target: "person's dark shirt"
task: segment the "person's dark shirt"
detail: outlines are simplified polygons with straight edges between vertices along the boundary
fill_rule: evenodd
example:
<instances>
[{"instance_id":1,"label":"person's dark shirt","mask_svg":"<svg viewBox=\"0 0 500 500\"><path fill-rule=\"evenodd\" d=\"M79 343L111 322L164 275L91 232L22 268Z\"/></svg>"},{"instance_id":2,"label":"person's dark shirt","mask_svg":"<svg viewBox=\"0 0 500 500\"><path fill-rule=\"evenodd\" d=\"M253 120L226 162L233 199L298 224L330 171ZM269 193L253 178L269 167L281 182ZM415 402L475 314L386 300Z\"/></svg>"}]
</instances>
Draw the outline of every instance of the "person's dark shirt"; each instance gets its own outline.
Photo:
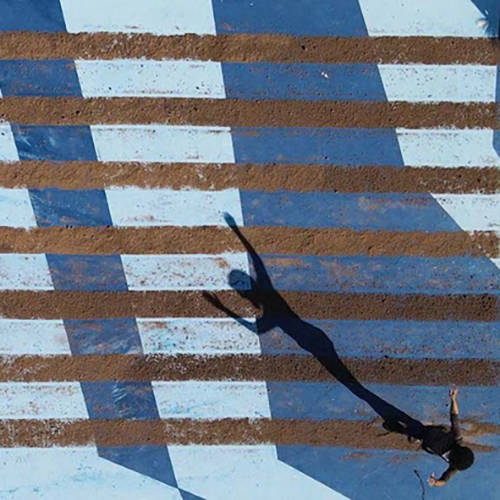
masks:
<instances>
[{"instance_id":1,"label":"person's dark shirt","mask_svg":"<svg viewBox=\"0 0 500 500\"><path fill-rule=\"evenodd\" d=\"M444 427L430 427L425 436L421 447L428 452L439 456L448 463L450 463L449 455L455 445L462 445L462 436L459 424L459 415L451 414L451 428L448 432ZM442 481L447 481L459 471L451 463L448 468L443 474L440 479Z\"/></svg>"}]
</instances>

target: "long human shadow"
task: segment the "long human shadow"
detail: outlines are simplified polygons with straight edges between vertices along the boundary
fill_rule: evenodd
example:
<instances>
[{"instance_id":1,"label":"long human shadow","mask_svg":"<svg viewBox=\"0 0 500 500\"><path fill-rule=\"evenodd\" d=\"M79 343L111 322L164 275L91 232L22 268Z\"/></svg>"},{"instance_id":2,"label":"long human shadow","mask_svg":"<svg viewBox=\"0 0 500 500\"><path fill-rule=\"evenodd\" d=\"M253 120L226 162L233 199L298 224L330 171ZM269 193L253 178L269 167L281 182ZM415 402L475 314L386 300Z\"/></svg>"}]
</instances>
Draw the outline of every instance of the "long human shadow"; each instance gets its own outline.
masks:
<instances>
[{"instance_id":1,"label":"long human shadow","mask_svg":"<svg viewBox=\"0 0 500 500\"><path fill-rule=\"evenodd\" d=\"M445 432L442 426L427 426L383 399L360 383L339 357L331 340L321 329L302 319L290 306L274 287L262 259L242 233L232 217L226 213L226 221L243 244L253 264L254 278L239 270L232 270L229 275L229 283L240 295L248 300L261 311L261 316L255 322L246 320L224 305L214 293L204 292L205 298L217 308L250 330L260 335L278 327L303 349L313 355L330 374L353 394L365 402L383 419L385 430L402 434L412 440L421 440L425 444L431 432L441 431ZM241 289L241 284L250 281L251 287L245 290Z\"/></svg>"}]
</instances>

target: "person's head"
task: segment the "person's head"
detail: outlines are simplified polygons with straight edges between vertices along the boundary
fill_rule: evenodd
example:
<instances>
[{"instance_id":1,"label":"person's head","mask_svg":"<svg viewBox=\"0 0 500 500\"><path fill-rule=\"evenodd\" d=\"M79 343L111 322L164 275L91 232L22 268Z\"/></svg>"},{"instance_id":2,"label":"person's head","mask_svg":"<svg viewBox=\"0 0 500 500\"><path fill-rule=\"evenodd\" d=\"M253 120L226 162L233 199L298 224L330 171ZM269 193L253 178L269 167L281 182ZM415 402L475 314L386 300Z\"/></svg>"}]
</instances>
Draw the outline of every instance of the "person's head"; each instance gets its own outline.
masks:
<instances>
[{"instance_id":1,"label":"person's head","mask_svg":"<svg viewBox=\"0 0 500 500\"><path fill-rule=\"evenodd\" d=\"M465 446L455 445L452 449L449 456L450 464L458 470L461 471L465 470L469 468L473 465L474 461L474 455L471 449Z\"/></svg>"}]
</instances>

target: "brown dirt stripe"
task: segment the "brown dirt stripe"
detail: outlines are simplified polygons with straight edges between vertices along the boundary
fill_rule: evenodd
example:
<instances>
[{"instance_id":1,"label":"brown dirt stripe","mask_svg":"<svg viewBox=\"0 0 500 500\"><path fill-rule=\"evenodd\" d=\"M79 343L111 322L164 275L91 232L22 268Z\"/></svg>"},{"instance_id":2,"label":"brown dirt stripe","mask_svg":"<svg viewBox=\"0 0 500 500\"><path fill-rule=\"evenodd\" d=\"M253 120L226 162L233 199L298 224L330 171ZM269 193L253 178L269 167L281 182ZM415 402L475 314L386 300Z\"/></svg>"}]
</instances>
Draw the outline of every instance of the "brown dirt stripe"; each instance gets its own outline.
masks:
<instances>
[{"instance_id":1,"label":"brown dirt stripe","mask_svg":"<svg viewBox=\"0 0 500 500\"><path fill-rule=\"evenodd\" d=\"M382 427L380 421L366 422L358 422L337 420L323 421L293 420L264 420L230 419L211 421L189 420L74 420L70 421L52 420L0 420L0 447L92 446L96 443L103 446L172 445L186 445L191 444L208 445L253 444L270 443L281 445L340 446L361 449L386 449L410 451L419 449L417 444L410 444L404 436L393 433L387 434ZM500 434L500 427L471 422L473 428L465 434L465 439L485 434ZM484 446L472 445L476 451L494 451Z\"/></svg>"},{"instance_id":2,"label":"brown dirt stripe","mask_svg":"<svg viewBox=\"0 0 500 500\"><path fill-rule=\"evenodd\" d=\"M312 355L242 355L208 356L186 355L169 356L163 355L99 355L15 356L0 357L0 381L19 381L28 382L51 381L68 381L91 382L115 380L128 381L173 380L223 380L296 381L313 381L335 383L335 378ZM461 386L494 386L498 384L500 371L500 361L479 359L405 359L393 358L373 359L348 358L343 360L347 367L363 382L402 385L440 385L457 384Z\"/></svg>"},{"instance_id":3,"label":"brown dirt stripe","mask_svg":"<svg viewBox=\"0 0 500 500\"><path fill-rule=\"evenodd\" d=\"M0 295L0 316L23 319L37 318L52 319L68 318L81 319L124 317L181 317L192 316L195 310L197 317L224 317L224 314L207 302L200 292L174 292L168 291L152 292L130 292L2 291ZM374 319L384 320L393 319L477 321L496 321L500 319L500 298L493 295L403 295L303 292L282 292L282 296L300 317L323 319ZM259 312L250 306L247 301L231 290L218 293L219 298L237 314L243 317L249 317Z\"/></svg>"},{"instance_id":4,"label":"brown dirt stripe","mask_svg":"<svg viewBox=\"0 0 500 500\"><path fill-rule=\"evenodd\" d=\"M129 123L136 124L164 123L182 125L211 125L239 127L269 126L282 127L411 128L498 128L497 103L441 103L347 102L324 101L201 99L103 98L87 99L27 97L4 97L0 102L0 118L12 123L72 125ZM37 113L33 114L33 109L37 109Z\"/></svg>"},{"instance_id":5,"label":"brown dirt stripe","mask_svg":"<svg viewBox=\"0 0 500 500\"><path fill-rule=\"evenodd\" d=\"M475 63L495 65L500 59L500 48L489 40L485 39L442 37L376 37L354 38L312 37L297 37L282 35L228 35L206 36L191 35L177 36L157 36L146 34L78 34L62 33L54 34L27 32L1 33L0 40L0 58L7 59L17 58L40 59L60 58L73 59L113 59L117 58L182 59L187 58L191 59L225 61L316 62L341 63L346 62L469 64Z\"/></svg>"},{"instance_id":6,"label":"brown dirt stripe","mask_svg":"<svg viewBox=\"0 0 500 500\"><path fill-rule=\"evenodd\" d=\"M470 192L491 193L500 192L500 170L496 168L454 168L367 166L354 167L346 166L295 165L277 164L177 164L153 163L149 164L131 163L75 162L54 163L35 161L22 161L14 163L0 163L0 185L7 188L22 187L36 188L55 187L70 189L81 189L102 188L113 186L166 187L180 189L188 187L207 190L233 188L272 192L280 190L305 191L363 192L381 193L387 192L410 193L466 193Z\"/></svg>"},{"instance_id":7,"label":"brown dirt stripe","mask_svg":"<svg viewBox=\"0 0 500 500\"><path fill-rule=\"evenodd\" d=\"M465 232L433 233L418 232L356 231L349 229L337 229L281 227L245 227L241 229L253 244L259 253L276 254L331 255L410 256L442 257L465 255L496 257L500 256L500 238L495 232L478 232L471 234ZM219 253L244 250L243 246L230 229L214 227L143 227L139 228L93 227L57 227L35 228L28 230L16 228L0 227L0 253L109 254L162 254Z\"/></svg>"}]
</instances>

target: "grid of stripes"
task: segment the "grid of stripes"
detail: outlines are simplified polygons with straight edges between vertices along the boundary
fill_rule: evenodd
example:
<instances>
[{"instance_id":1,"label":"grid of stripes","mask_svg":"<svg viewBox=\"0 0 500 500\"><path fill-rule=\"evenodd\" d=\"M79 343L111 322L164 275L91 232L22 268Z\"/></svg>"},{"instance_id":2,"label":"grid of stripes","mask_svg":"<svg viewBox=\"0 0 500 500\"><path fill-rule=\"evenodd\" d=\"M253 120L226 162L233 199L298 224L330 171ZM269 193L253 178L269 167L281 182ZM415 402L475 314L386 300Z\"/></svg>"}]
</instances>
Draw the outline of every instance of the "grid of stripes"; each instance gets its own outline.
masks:
<instances>
[{"instance_id":1,"label":"grid of stripes","mask_svg":"<svg viewBox=\"0 0 500 500\"><path fill-rule=\"evenodd\" d=\"M497 100L498 72L492 65L361 63L286 63L135 59L93 60L81 55L72 59L7 59L0 61L0 104L9 122L0 125L0 160L5 171L19 170L19 178L7 177L0 189L0 296L1 427L7 429L0 452L9 469L0 487L14 498L59 498L62 490L74 497L121 498L223 499L228 498L384 498L394 459L399 461L396 487L401 495L414 492L413 469L429 467L429 458L404 449L389 449L372 437L353 439L376 416L365 403L313 367L314 359L286 334L286 322L259 335L250 310L240 307L244 322L220 316L200 298L200 291L216 291L229 301L252 285L244 275L253 270L243 249L223 220L228 211L251 239L264 240L262 258L275 288L300 310L308 310L310 324L322 331L369 389L423 421L446 421L446 383L464 384L462 410L480 452L474 492L487 500L492 485L488 469L498 462L498 376L500 323L498 319L500 202L498 137L485 117ZM316 1L312 10L305 1L283 2L208 0L119 2L115 0L88 1L84 11L75 0L42 0L18 4L0 0L0 30L90 33L89 43L101 33L152 33L159 44L171 35L217 35L241 33L355 37L478 37L496 34L495 13L479 2L458 1L451 16L445 0L424 7L402 0ZM334 114L320 126L307 117L317 102L361 114L359 104L380 106L382 120L339 127ZM298 125L286 112L278 125L269 114L252 123L231 115L228 121L206 110L218 103L253 113L262 102L267 107L304 105ZM147 118L147 109L130 118L123 107L165 105L160 124ZM432 121L389 118L393 106L407 105L414 116L435 113ZM407 171L421 171L420 182L389 183ZM360 170L373 176L353 190L347 181ZM453 122L476 106L475 122L455 126ZM53 123L41 122L32 103L39 103L42 117L54 106ZM449 172L477 181L449 186ZM194 123L185 122L188 105L202 109ZM159 187L151 188L145 180L152 171L159 171ZM107 106L112 112L100 117L91 107ZM230 270L241 271L239 282L227 281ZM468 489L459 482L450 485L450 494ZM487 33L475 21L490 16ZM321 167L324 179L317 183L311 174ZM171 118L167 106L185 105ZM397 386L388 372L400 374ZM134 177L119 174L135 168ZM338 182L330 176L346 171ZM254 377L256 367L267 376Z\"/></svg>"}]
</instances>

